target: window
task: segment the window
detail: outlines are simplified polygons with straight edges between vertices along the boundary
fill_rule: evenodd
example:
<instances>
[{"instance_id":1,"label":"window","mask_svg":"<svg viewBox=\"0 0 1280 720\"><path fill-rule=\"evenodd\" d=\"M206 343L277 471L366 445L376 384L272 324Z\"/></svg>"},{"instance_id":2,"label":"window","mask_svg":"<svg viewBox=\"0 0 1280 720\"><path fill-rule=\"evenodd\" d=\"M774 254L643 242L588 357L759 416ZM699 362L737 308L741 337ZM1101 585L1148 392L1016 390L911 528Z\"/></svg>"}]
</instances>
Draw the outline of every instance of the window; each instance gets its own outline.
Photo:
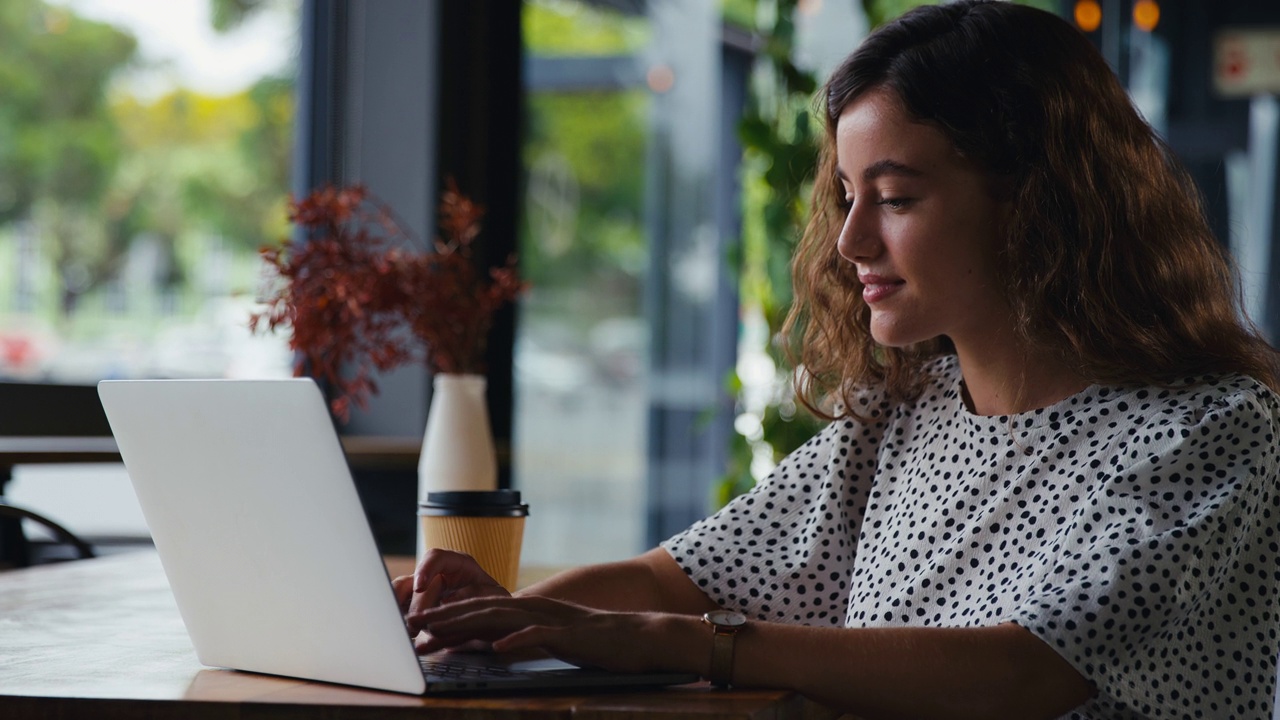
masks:
<instances>
[{"instance_id":1,"label":"window","mask_svg":"<svg viewBox=\"0 0 1280 720\"><path fill-rule=\"evenodd\" d=\"M714 3L606 2L540 0L524 3L526 118L521 255L534 288L522 305L515 347L516 378L513 459L516 486L528 495L532 510L526 538L530 562L579 563L628 557L706 513L728 443L733 402L723 388L735 352L737 305L727 248L735 239L737 150L733 143L737 111L724 97L734 82L724 82L721 18Z\"/></svg>"},{"instance_id":2,"label":"window","mask_svg":"<svg viewBox=\"0 0 1280 720\"><path fill-rule=\"evenodd\" d=\"M515 351L514 481L534 509L526 529L526 553L532 562L570 563L626 557L640 551L644 537L649 328L645 320L644 293L649 258L645 224L646 164L653 102L644 78L642 54L652 41L651 23L643 14L620 12L580 2L529 2L523 12L526 87L524 157L525 176L520 251L522 270L533 284L520 309Z\"/></svg>"},{"instance_id":3,"label":"window","mask_svg":"<svg viewBox=\"0 0 1280 720\"><path fill-rule=\"evenodd\" d=\"M290 375L286 337L250 335L246 327L262 274L257 248L286 234L285 206L292 158L293 106L299 0L168 0L162 3L122 3L109 0L5 0L0 17L0 245L0 379L85 384L112 377L261 377ZM17 470L10 496L89 535L146 535L121 467L24 467Z\"/></svg>"},{"instance_id":4,"label":"window","mask_svg":"<svg viewBox=\"0 0 1280 720\"><path fill-rule=\"evenodd\" d=\"M213 10L232 4L185 0L157 4L115 3L100 0L8 1L0 27L6 103L0 119L0 250L0 375L17 379L86 383L109 377L287 375L289 360L282 338L249 336L244 322L252 308L262 265L255 250L287 233L284 211L291 158L296 2L270 2L219 32Z\"/></svg>"}]
</instances>

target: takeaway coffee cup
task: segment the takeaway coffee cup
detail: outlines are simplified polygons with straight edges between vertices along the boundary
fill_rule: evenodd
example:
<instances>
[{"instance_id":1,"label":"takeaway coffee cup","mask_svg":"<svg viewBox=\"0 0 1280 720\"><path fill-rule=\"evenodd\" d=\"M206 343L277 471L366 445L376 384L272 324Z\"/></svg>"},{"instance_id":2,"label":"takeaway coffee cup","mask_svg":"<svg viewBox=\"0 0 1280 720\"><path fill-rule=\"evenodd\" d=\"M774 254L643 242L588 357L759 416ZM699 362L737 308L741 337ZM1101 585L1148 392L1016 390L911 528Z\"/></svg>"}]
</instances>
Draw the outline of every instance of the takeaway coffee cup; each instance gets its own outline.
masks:
<instances>
[{"instance_id":1,"label":"takeaway coffee cup","mask_svg":"<svg viewBox=\"0 0 1280 720\"><path fill-rule=\"evenodd\" d=\"M514 591L517 579L525 519L528 514L528 506L520 502L520 492L511 490L463 491L428 492L426 502L419 502L419 514L423 532L425 549L441 548L470 554L483 569L509 591Z\"/></svg>"}]
</instances>

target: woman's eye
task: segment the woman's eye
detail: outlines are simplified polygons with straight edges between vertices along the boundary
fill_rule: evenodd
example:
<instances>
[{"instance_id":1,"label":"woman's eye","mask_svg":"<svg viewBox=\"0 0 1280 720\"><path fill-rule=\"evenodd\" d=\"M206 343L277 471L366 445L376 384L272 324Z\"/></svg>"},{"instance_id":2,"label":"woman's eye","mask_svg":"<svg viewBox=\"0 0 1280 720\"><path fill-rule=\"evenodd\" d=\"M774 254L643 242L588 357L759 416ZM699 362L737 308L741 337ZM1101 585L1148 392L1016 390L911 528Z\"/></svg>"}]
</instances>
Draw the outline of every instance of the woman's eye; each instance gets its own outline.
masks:
<instances>
[{"instance_id":1,"label":"woman's eye","mask_svg":"<svg viewBox=\"0 0 1280 720\"><path fill-rule=\"evenodd\" d=\"M911 203L911 198L897 197L884 197L879 200L878 204L883 205L895 210L903 209Z\"/></svg>"}]
</instances>

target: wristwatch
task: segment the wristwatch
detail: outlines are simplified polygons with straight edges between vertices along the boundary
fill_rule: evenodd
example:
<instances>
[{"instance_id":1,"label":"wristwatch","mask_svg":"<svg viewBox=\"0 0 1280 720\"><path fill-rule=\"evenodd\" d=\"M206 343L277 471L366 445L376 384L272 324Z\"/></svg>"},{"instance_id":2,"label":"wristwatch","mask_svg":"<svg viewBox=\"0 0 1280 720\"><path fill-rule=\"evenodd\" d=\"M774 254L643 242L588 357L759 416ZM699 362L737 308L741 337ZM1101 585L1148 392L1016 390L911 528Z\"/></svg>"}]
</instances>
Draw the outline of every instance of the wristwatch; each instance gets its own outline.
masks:
<instances>
[{"instance_id":1,"label":"wristwatch","mask_svg":"<svg viewBox=\"0 0 1280 720\"><path fill-rule=\"evenodd\" d=\"M741 613L725 610L715 610L704 614L702 620L712 628L713 640L710 670L708 678L712 685L719 688L725 688L730 686L732 678L735 639L738 632L744 628L748 619Z\"/></svg>"}]
</instances>

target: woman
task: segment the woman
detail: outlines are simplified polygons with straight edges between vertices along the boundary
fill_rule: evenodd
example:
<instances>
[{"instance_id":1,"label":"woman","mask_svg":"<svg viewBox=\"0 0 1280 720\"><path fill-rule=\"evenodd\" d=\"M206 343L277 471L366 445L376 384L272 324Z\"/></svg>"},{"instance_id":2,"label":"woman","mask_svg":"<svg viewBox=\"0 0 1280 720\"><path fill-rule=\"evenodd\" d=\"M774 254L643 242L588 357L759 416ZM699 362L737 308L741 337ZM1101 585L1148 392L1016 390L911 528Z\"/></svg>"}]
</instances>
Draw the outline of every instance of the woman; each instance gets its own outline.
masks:
<instances>
[{"instance_id":1,"label":"woman","mask_svg":"<svg viewBox=\"0 0 1280 720\"><path fill-rule=\"evenodd\" d=\"M396 588L424 651L479 640L501 651L536 647L567 659L621 669L685 669L737 686L784 686L865 717L1271 718L1280 603L1276 437L1280 418L1275 353L1237 314L1232 273L1207 227L1191 184L1085 37L1049 13L1005 3L970 0L915 10L872 34L835 72L825 87L827 134L808 228L794 263L798 300L788 325L800 348L801 396L833 422L749 494L635 560L570 571L510 598L464 556L434 552ZM710 628L701 615L722 606L746 618L716 616Z\"/></svg>"}]
</instances>

